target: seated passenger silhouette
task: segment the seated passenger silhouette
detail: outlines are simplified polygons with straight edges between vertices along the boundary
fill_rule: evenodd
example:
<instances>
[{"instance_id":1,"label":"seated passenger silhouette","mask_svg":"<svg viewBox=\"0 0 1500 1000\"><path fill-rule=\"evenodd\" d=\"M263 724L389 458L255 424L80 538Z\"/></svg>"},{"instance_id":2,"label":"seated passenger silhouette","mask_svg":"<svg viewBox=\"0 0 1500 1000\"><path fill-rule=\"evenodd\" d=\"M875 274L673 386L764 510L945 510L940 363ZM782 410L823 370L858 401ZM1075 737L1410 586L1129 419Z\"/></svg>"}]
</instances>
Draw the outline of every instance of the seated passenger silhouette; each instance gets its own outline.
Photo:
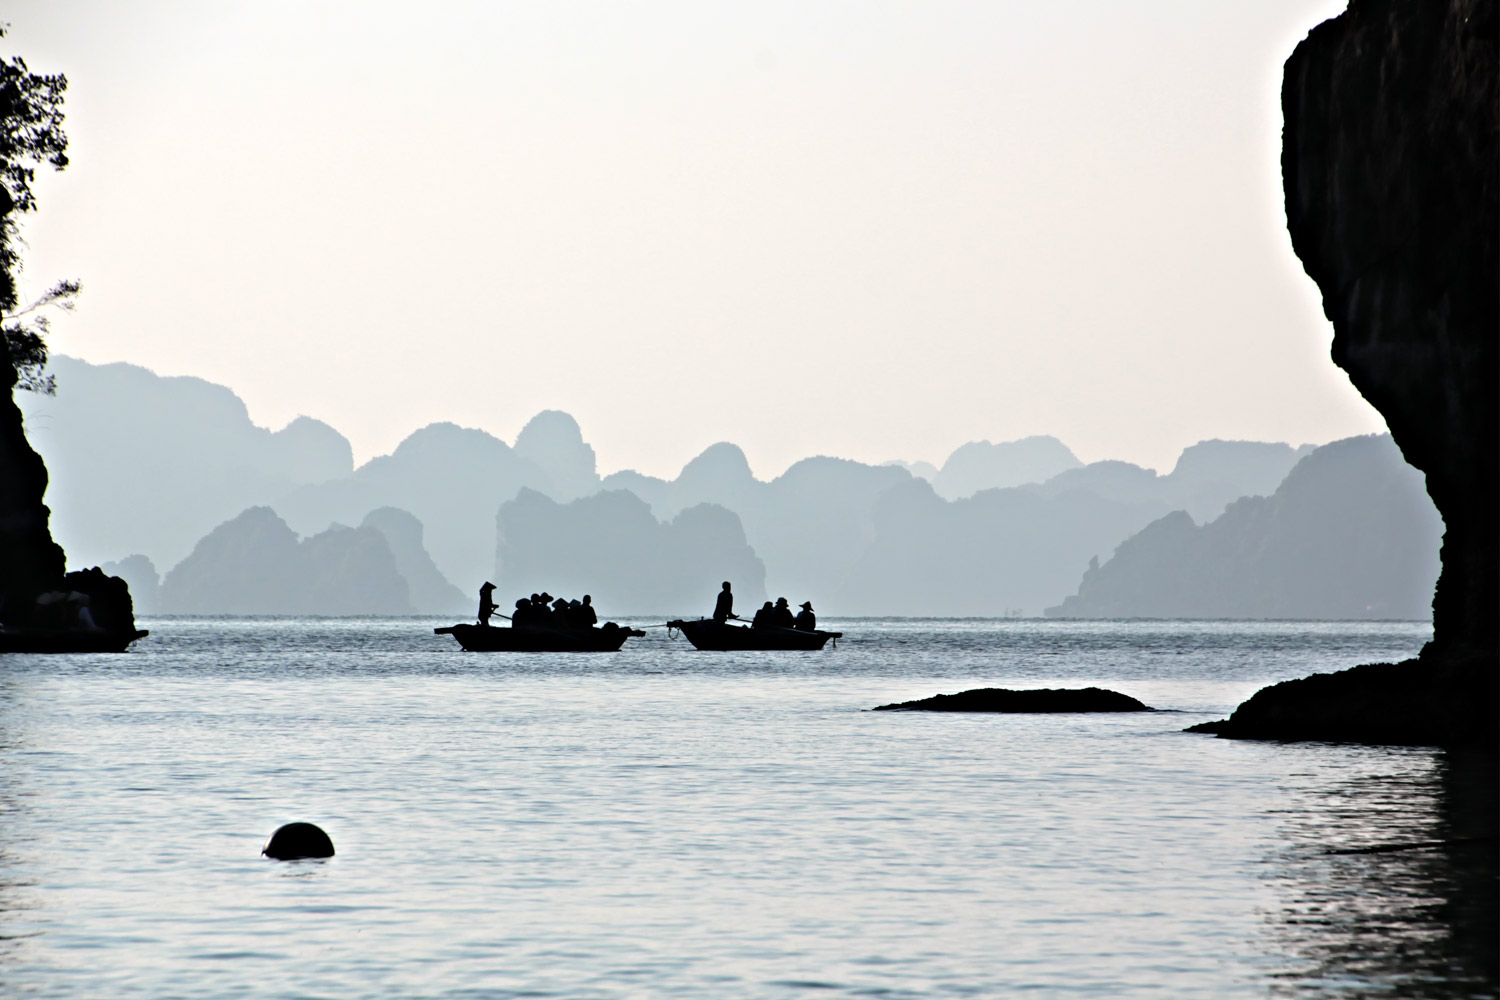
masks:
<instances>
[{"instance_id":1,"label":"seated passenger silhouette","mask_svg":"<svg viewBox=\"0 0 1500 1000\"><path fill-rule=\"evenodd\" d=\"M498 610L498 606L494 602L492 598L493 591L496 589L494 584L487 581L481 586L478 613L478 623L482 626L488 626L491 615Z\"/></svg>"},{"instance_id":2,"label":"seated passenger silhouette","mask_svg":"<svg viewBox=\"0 0 1500 1000\"><path fill-rule=\"evenodd\" d=\"M733 596L731 590L731 585L730 581L724 581L721 590L717 598L713 614L713 620L720 623L725 622L728 618L735 617L733 613Z\"/></svg>"},{"instance_id":3,"label":"seated passenger silhouette","mask_svg":"<svg viewBox=\"0 0 1500 1000\"><path fill-rule=\"evenodd\" d=\"M597 624L597 615L592 605L590 595L585 594L577 612L577 626L581 628L589 628Z\"/></svg>"},{"instance_id":4,"label":"seated passenger silhouette","mask_svg":"<svg viewBox=\"0 0 1500 1000\"><path fill-rule=\"evenodd\" d=\"M772 624L778 627L791 628L795 627L795 619L785 597L778 598L772 613Z\"/></svg>"},{"instance_id":5,"label":"seated passenger silhouette","mask_svg":"<svg viewBox=\"0 0 1500 1000\"><path fill-rule=\"evenodd\" d=\"M801 611L795 616L795 627L799 630L812 631L816 631L816 617L812 606L810 602L804 602L801 606Z\"/></svg>"},{"instance_id":6,"label":"seated passenger silhouette","mask_svg":"<svg viewBox=\"0 0 1500 1000\"><path fill-rule=\"evenodd\" d=\"M553 599L551 595L544 591L533 600L534 624L538 627L557 627L559 623L555 621L553 612L550 606Z\"/></svg>"},{"instance_id":7,"label":"seated passenger silhouette","mask_svg":"<svg viewBox=\"0 0 1500 1000\"><path fill-rule=\"evenodd\" d=\"M752 619L751 628L768 628L773 627L774 610L771 601L766 601L761 608L756 611Z\"/></svg>"},{"instance_id":8,"label":"seated passenger silhouette","mask_svg":"<svg viewBox=\"0 0 1500 1000\"><path fill-rule=\"evenodd\" d=\"M515 609L512 616L512 627L529 627L532 607L530 600L525 598L515 600Z\"/></svg>"}]
</instances>

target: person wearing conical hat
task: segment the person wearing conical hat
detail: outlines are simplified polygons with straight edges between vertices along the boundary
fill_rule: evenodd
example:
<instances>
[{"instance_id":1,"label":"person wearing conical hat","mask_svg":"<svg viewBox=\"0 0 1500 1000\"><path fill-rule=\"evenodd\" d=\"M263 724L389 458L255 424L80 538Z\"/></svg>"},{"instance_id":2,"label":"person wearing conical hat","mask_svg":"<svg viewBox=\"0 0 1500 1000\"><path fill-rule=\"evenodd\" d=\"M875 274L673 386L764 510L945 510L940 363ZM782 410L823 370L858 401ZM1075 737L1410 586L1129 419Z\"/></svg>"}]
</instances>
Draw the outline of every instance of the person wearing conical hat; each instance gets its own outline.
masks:
<instances>
[{"instance_id":1,"label":"person wearing conical hat","mask_svg":"<svg viewBox=\"0 0 1500 1000\"><path fill-rule=\"evenodd\" d=\"M795 628L800 630L811 631L816 630L816 616L810 602L805 602L800 606L802 610L795 616Z\"/></svg>"},{"instance_id":2,"label":"person wearing conical hat","mask_svg":"<svg viewBox=\"0 0 1500 1000\"><path fill-rule=\"evenodd\" d=\"M492 601L492 593L496 588L493 583L486 581L481 587L478 614L478 621L481 626L488 626L490 617L499 607Z\"/></svg>"}]
</instances>

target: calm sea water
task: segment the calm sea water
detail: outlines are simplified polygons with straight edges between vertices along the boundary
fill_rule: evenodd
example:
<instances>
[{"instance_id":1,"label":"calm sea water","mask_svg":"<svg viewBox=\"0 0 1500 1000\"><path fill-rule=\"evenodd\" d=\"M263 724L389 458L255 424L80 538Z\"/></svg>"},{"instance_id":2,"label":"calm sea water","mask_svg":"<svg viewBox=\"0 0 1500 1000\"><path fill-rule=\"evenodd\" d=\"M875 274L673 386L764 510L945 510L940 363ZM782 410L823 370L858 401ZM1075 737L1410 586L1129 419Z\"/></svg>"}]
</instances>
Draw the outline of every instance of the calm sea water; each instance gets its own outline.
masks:
<instances>
[{"instance_id":1,"label":"calm sea water","mask_svg":"<svg viewBox=\"0 0 1500 1000\"><path fill-rule=\"evenodd\" d=\"M1494 847L1330 856L1328 849L1443 839L1473 832L1476 764L1429 750L1220 741L1180 730L1226 712L1266 682L1414 654L1430 634L1427 624L833 620L848 637L824 653L703 654L657 628L616 655L465 654L429 620L157 619L133 652L122 656L0 657L0 992L19 997L1055 997L1461 997L1494 995ZM1167 712L1122 716L1000 716L870 713L874 705L979 686L1087 686L1119 689ZM320 823L338 845L335 859L278 864L257 856L266 835L291 819Z\"/></svg>"}]
</instances>

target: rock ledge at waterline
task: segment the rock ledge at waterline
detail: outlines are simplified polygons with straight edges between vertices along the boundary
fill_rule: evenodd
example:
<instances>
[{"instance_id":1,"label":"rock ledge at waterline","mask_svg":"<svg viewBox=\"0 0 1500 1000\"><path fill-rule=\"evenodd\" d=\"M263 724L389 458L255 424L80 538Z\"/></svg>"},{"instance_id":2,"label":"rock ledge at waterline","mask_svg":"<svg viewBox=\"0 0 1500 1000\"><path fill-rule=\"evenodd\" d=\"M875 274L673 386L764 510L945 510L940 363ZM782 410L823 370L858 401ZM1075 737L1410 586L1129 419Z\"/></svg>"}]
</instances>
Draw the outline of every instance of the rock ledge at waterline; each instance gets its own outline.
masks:
<instances>
[{"instance_id":1,"label":"rock ledge at waterline","mask_svg":"<svg viewBox=\"0 0 1500 1000\"><path fill-rule=\"evenodd\" d=\"M1016 690L997 688L974 689L949 695L941 694L926 699L878 706L873 711L924 711L947 712L1025 713L1135 712L1155 711L1136 699L1120 693L1094 687L1079 689L1044 689Z\"/></svg>"}]
</instances>

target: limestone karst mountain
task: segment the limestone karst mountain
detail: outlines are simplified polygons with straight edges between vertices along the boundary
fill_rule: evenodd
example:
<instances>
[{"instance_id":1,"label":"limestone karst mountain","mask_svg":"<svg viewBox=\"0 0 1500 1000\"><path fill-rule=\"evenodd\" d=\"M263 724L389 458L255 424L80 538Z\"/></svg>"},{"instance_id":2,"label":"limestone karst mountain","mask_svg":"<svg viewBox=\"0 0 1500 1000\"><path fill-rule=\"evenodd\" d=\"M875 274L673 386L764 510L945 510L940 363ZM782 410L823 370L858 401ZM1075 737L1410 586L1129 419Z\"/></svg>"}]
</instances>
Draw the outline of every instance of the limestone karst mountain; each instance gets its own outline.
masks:
<instances>
[{"instance_id":1,"label":"limestone karst mountain","mask_svg":"<svg viewBox=\"0 0 1500 1000\"><path fill-rule=\"evenodd\" d=\"M553 488L548 475L499 439L483 431L440 422L413 432L389 455L374 458L344 478L298 489L276 500L275 507L295 530L305 534L317 531L332 523L358 523L371 511L381 507L396 507L415 515L424 527L425 547L444 576L465 590L483 580L492 567L495 510L524 487L550 492Z\"/></svg>"},{"instance_id":2,"label":"limestone karst mountain","mask_svg":"<svg viewBox=\"0 0 1500 1000\"><path fill-rule=\"evenodd\" d=\"M1082 464L1067 446L1052 436L1033 436L1014 441L997 443L987 441L971 442L961 446L950 455L935 476L929 477L937 494L948 500L963 499L985 489L1004 488L1045 481L1062 472Z\"/></svg>"},{"instance_id":3,"label":"limestone karst mountain","mask_svg":"<svg viewBox=\"0 0 1500 1000\"><path fill-rule=\"evenodd\" d=\"M194 545L251 507L271 507L285 534L313 539L338 524L376 531L408 590L405 600L361 598L360 609L407 607L422 613L468 614L479 582L494 577L497 547L510 553L507 573L554 550L564 529L592 541L566 565L600 575L595 582L576 577L581 590L616 589L619 608L692 613L679 603L704 584L674 591L665 581L685 559L678 538L698 537L706 555L724 568L697 568L714 587L726 576L793 600L812 599L823 614L1035 614L1073 595L1093 557L1104 559L1124 540L1175 509L1186 524L1210 522L1241 496L1271 495L1307 448L1260 442L1206 441L1187 448L1167 475L1115 460L1083 464L1051 437L964 445L926 480L897 462L877 466L824 456L802 459L771 480L757 480L742 449L725 441L707 447L670 480L624 471L599 479L594 452L571 416L544 410L523 427L513 447L485 431L440 422L411 433L394 451L351 469L347 442L327 426L302 419L275 433L255 426L233 392L197 379L164 379L132 366L93 366L67 359L58 367L63 394L41 407L29 399L36 438L59 467L54 523L64 538L92 537L94 549L137 589L142 610L192 606L206 613L229 610L230 604L192 604L176 581L152 604L157 566L172 579ZM308 611L283 571L293 557L257 564L263 552L246 550L216 556L219 579L266 574L268 592L252 600L225 582L235 606ZM352 550L375 543L342 526L320 551L347 565ZM1023 482L945 501L937 479L950 483ZM497 512L525 489L537 494L512 511L512 533L497 540ZM550 549L516 535L522 514L548 526ZM128 441L119 441L108 415L129 410ZM674 554L664 563L639 548L651 538ZM626 596L628 576L644 565L639 598ZM534 561L539 587L562 586ZM285 541L263 524L270 553ZM619 499L582 502L626 490L636 504ZM705 503L719 513L683 515Z\"/></svg>"},{"instance_id":4,"label":"limestone karst mountain","mask_svg":"<svg viewBox=\"0 0 1500 1000\"><path fill-rule=\"evenodd\" d=\"M1105 498L1131 503L1156 503L1168 509L1183 509L1199 522L1217 517L1228 503L1245 496L1271 494L1298 461L1312 450L1310 445L1297 448L1281 443L1209 440L1185 448L1171 472L1165 475L1122 461L1102 461L1076 467L1027 488L1045 496L1054 496L1066 491L1083 489Z\"/></svg>"},{"instance_id":5,"label":"limestone karst mountain","mask_svg":"<svg viewBox=\"0 0 1500 1000\"><path fill-rule=\"evenodd\" d=\"M1064 490L1049 496L1023 488L985 490L960 501L944 501L925 480L911 480L883 493L873 512L874 538L825 604L832 609L858 608L862 614L925 616L982 616L1033 615L1073 590L1093 553L1107 550L1166 510L1159 502L1107 498L1085 489Z\"/></svg>"},{"instance_id":6,"label":"limestone karst mountain","mask_svg":"<svg viewBox=\"0 0 1500 1000\"><path fill-rule=\"evenodd\" d=\"M99 569L108 576L117 576L125 580L130 592L135 613L139 615L151 615L159 613L160 595L160 578L155 566L149 558L141 554L134 554L118 561L104 562Z\"/></svg>"},{"instance_id":7,"label":"limestone karst mountain","mask_svg":"<svg viewBox=\"0 0 1500 1000\"><path fill-rule=\"evenodd\" d=\"M190 555L165 575L160 588L160 610L167 614L320 615L411 614L408 586L382 533L373 527L352 528L336 525L301 541L273 509L254 506L215 528L196 545Z\"/></svg>"},{"instance_id":8,"label":"limestone karst mountain","mask_svg":"<svg viewBox=\"0 0 1500 1000\"><path fill-rule=\"evenodd\" d=\"M407 581L411 606L417 614L458 614L471 612L477 602L456 587L442 575L424 546L424 529L421 521L407 511L392 507L383 507L372 511L362 520L361 527L373 527L384 536L395 560L397 571Z\"/></svg>"},{"instance_id":9,"label":"limestone karst mountain","mask_svg":"<svg viewBox=\"0 0 1500 1000\"><path fill-rule=\"evenodd\" d=\"M517 436L513 450L516 455L530 462L544 473L551 487L550 494L559 501L571 500L598 492L600 485L594 450L583 439L579 426L571 415L558 410L548 410L540 412L526 424Z\"/></svg>"},{"instance_id":10,"label":"limestone karst mountain","mask_svg":"<svg viewBox=\"0 0 1500 1000\"><path fill-rule=\"evenodd\" d=\"M182 559L208 530L252 505L270 503L298 486L348 475L353 466L350 445L336 430L316 420L301 417L277 432L254 425L243 402L229 389L197 378L161 376L130 364L95 365L55 354L49 364L57 379L57 395L19 394L28 436L46 462L51 478L46 500L53 513L53 532L75 566L115 560L127 553L144 553L158 565L172 566Z\"/></svg>"},{"instance_id":11,"label":"limestone karst mountain","mask_svg":"<svg viewBox=\"0 0 1500 1000\"><path fill-rule=\"evenodd\" d=\"M1049 615L1083 617L1409 618L1429 617L1443 524L1426 493L1422 475L1406 464L1388 435L1346 439L1316 449L1301 460L1272 495L1240 498L1215 520L1199 526L1182 510L1165 515L1121 543L1107 563L1089 568L1076 594L1047 610Z\"/></svg>"},{"instance_id":12,"label":"limestone karst mountain","mask_svg":"<svg viewBox=\"0 0 1500 1000\"><path fill-rule=\"evenodd\" d=\"M898 466L874 466L823 455L801 460L771 481L756 480L741 448L721 441L690 461L675 480L667 481L625 472L605 478L607 488L629 489L648 502L657 518L668 518L696 503L711 503L738 513L751 547L766 563L766 586L772 594L817 596L833 592L874 536L873 512L879 496L891 487L910 480L910 474Z\"/></svg>"},{"instance_id":13,"label":"limestone karst mountain","mask_svg":"<svg viewBox=\"0 0 1500 1000\"><path fill-rule=\"evenodd\" d=\"M577 599L588 592L601 615L643 614L709 614L722 580L731 580L747 613L765 599L764 566L747 543L737 515L714 504L697 504L677 513L670 521L658 521L645 501L624 490L608 490L562 504L528 488L500 507L497 519L498 541L493 579L503 613L517 597L545 590L553 595Z\"/></svg>"}]
</instances>

